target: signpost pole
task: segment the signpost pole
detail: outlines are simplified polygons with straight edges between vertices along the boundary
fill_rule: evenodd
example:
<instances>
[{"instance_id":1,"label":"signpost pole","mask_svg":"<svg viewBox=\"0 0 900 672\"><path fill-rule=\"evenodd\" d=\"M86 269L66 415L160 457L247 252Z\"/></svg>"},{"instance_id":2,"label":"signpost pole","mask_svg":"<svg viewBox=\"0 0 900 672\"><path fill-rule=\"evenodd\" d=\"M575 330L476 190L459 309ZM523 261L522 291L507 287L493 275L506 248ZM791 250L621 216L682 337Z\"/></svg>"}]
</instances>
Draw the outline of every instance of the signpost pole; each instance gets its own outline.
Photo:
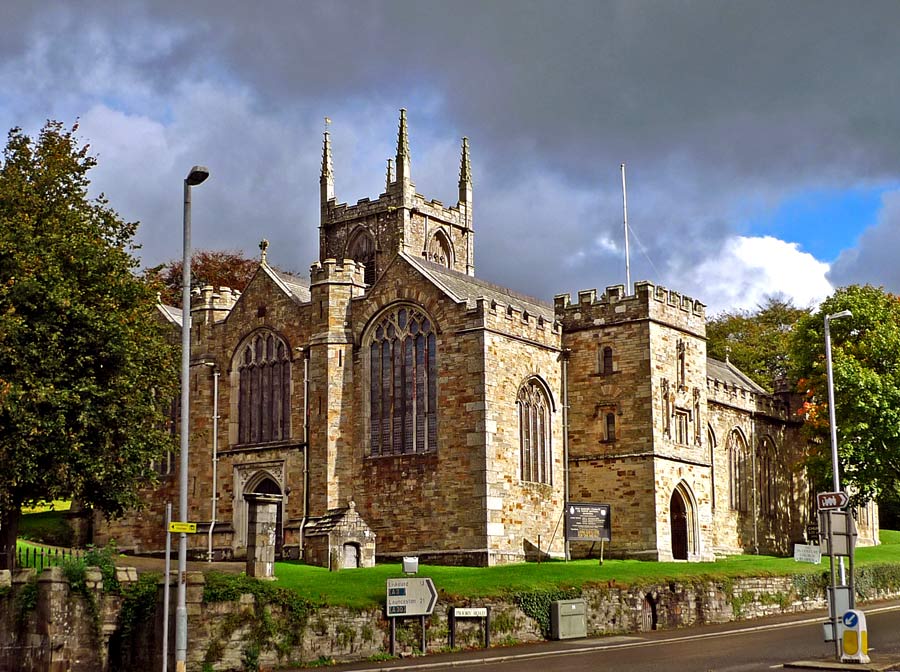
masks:
<instances>
[{"instance_id":1,"label":"signpost pole","mask_svg":"<svg viewBox=\"0 0 900 672\"><path fill-rule=\"evenodd\" d=\"M167 672L168 662L168 640L170 596L171 546L171 533L169 529L172 515L172 506L171 502L167 502L165 516L166 536L164 587L163 631L162 656L162 672Z\"/></svg>"},{"instance_id":2,"label":"signpost pole","mask_svg":"<svg viewBox=\"0 0 900 672\"><path fill-rule=\"evenodd\" d=\"M831 511L825 511L823 516L826 524L826 529L830 562L831 593L830 596L830 610L832 630L836 657L840 661L841 651L841 646L838 626L839 618L837 612L837 582L835 570L835 549Z\"/></svg>"}]
</instances>

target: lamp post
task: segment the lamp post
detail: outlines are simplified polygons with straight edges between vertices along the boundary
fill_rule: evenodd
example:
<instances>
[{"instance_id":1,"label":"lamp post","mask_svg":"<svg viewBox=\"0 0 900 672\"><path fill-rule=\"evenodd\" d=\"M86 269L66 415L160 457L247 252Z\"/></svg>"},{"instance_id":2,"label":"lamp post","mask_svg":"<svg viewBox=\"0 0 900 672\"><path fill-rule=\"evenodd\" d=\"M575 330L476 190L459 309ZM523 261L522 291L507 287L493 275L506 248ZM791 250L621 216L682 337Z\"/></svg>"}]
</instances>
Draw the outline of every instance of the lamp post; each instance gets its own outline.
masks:
<instances>
[{"instance_id":1,"label":"lamp post","mask_svg":"<svg viewBox=\"0 0 900 672\"><path fill-rule=\"evenodd\" d=\"M844 310L837 313L824 315L824 324L826 359L827 389L828 399L830 434L832 459L834 492L841 492L837 441L836 420L834 397L830 326L832 320L848 317L852 317L852 311ZM846 580L843 556L840 556L840 573L842 585L846 585Z\"/></svg>"},{"instance_id":2,"label":"lamp post","mask_svg":"<svg viewBox=\"0 0 900 672\"><path fill-rule=\"evenodd\" d=\"M189 521L188 502L188 456L189 444L190 342L191 320L191 188L202 183L209 175L208 168L201 166L193 166L184 181L183 240L182 348L181 377L180 468L179 495L179 518L181 522ZM179 541L178 564L178 581L176 615L176 672L186 672L187 635L186 586L187 534L181 531Z\"/></svg>"}]
</instances>

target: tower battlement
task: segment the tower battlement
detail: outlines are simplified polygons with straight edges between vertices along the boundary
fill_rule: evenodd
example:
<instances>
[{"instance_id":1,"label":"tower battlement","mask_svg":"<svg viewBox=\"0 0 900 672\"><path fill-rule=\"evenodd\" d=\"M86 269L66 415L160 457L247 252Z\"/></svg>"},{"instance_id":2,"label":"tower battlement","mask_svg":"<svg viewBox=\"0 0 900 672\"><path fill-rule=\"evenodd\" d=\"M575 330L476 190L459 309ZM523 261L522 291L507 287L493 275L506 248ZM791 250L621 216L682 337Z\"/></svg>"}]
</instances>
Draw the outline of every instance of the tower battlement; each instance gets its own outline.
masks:
<instances>
[{"instance_id":1,"label":"tower battlement","mask_svg":"<svg viewBox=\"0 0 900 672\"><path fill-rule=\"evenodd\" d=\"M338 260L333 258L329 258L322 262L314 262L310 268L311 287L316 285L329 283L334 284L347 284L364 285L364 265L349 259Z\"/></svg>"},{"instance_id":2,"label":"tower battlement","mask_svg":"<svg viewBox=\"0 0 900 672\"><path fill-rule=\"evenodd\" d=\"M226 317L229 313L241 295L240 291L224 286L219 287L217 292L213 285L207 285L193 290L191 296L191 314L205 313L204 318L199 318L199 322L207 323L216 322Z\"/></svg>"},{"instance_id":3,"label":"tower battlement","mask_svg":"<svg viewBox=\"0 0 900 672\"><path fill-rule=\"evenodd\" d=\"M646 281L635 283L633 295L626 295L624 285L610 285L598 299L595 289L578 291L576 303L572 303L571 294L561 294L554 297L554 306L556 317L567 331L637 320L650 320L678 327L705 336L705 305L696 299Z\"/></svg>"}]
</instances>

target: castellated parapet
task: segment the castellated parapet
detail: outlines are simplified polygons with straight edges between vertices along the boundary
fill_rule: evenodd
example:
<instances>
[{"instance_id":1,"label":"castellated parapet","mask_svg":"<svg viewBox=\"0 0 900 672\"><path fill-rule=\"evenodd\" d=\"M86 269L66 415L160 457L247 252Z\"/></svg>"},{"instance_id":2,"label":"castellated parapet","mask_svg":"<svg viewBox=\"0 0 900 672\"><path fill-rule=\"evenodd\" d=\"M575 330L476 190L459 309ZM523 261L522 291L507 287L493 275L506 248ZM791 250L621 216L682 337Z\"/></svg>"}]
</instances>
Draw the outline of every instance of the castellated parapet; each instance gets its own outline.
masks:
<instances>
[{"instance_id":1,"label":"castellated parapet","mask_svg":"<svg viewBox=\"0 0 900 672\"><path fill-rule=\"evenodd\" d=\"M212 285L207 285L193 291L191 297L191 307L192 319L195 323L212 324L220 321L226 318L242 293L225 286L219 287L218 293Z\"/></svg>"},{"instance_id":2,"label":"castellated parapet","mask_svg":"<svg viewBox=\"0 0 900 672\"><path fill-rule=\"evenodd\" d=\"M707 377L707 397L709 403L715 403L766 416L783 421L797 420L792 415L792 410L788 400L790 395L778 394L774 395L764 394L712 377Z\"/></svg>"},{"instance_id":3,"label":"castellated parapet","mask_svg":"<svg viewBox=\"0 0 900 672\"><path fill-rule=\"evenodd\" d=\"M644 280L635 284L633 295L626 295L624 285L609 286L598 299L594 289L579 291L576 303L572 303L570 294L555 295L554 306L556 317L562 324L565 331L574 331L625 322L641 320L649 320L669 325L700 337L705 337L705 306L701 301Z\"/></svg>"},{"instance_id":4,"label":"castellated parapet","mask_svg":"<svg viewBox=\"0 0 900 672\"><path fill-rule=\"evenodd\" d=\"M330 257L323 262L314 262L310 268L310 288L323 284L345 284L363 287L365 266L350 259L343 259L339 261Z\"/></svg>"}]
</instances>

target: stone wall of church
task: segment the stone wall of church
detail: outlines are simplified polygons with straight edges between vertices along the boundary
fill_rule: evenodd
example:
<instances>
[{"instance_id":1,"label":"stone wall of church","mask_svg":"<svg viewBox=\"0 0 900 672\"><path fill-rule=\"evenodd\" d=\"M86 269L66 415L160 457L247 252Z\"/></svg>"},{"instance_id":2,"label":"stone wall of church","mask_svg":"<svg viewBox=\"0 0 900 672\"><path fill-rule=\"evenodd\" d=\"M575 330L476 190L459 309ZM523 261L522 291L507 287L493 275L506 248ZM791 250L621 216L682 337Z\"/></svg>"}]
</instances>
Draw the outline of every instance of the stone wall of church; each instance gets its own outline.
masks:
<instances>
[{"instance_id":1,"label":"stone wall of church","mask_svg":"<svg viewBox=\"0 0 900 672\"><path fill-rule=\"evenodd\" d=\"M654 461L655 491L654 496L658 514L656 518L657 536L659 540L659 560L673 560L672 525L673 497L681 497L685 502L687 513L687 559L693 561L714 561L714 552L712 547L713 529L710 500L710 491L711 470L705 465L692 464L668 459L658 458Z\"/></svg>"},{"instance_id":2,"label":"stone wall of church","mask_svg":"<svg viewBox=\"0 0 900 672\"><path fill-rule=\"evenodd\" d=\"M528 315L516 307L482 301L478 307L486 328L484 337L486 361L490 363L485 372L485 424L474 428L479 436L484 432L486 457L484 473L488 544L491 564L537 558L537 554L562 556L564 549L562 530L553 535L563 509L564 483L560 330L551 321L535 315ZM523 479L518 395L521 387L535 378L550 396L549 473L542 483Z\"/></svg>"},{"instance_id":3,"label":"stone wall of church","mask_svg":"<svg viewBox=\"0 0 900 672\"><path fill-rule=\"evenodd\" d=\"M651 560L657 559L658 532L653 458L641 455L593 459L574 458L570 460L570 498L575 501L611 504L611 540L606 552L609 557L630 557ZM583 543L572 543L570 549L572 556L576 558L599 554L599 545Z\"/></svg>"},{"instance_id":4,"label":"stone wall of church","mask_svg":"<svg viewBox=\"0 0 900 672\"><path fill-rule=\"evenodd\" d=\"M406 263L396 262L386 276L362 298L353 300L354 368L357 384L352 408L353 438L347 442L353 452L340 457L352 465L352 493L360 514L377 535L376 552L381 559L413 553L426 560L450 563L484 564L488 563L485 512L485 425L484 340L478 313L454 302ZM368 368L368 328L383 311L400 303L407 303L419 307L430 317L437 332L437 451L420 454L372 456L369 445ZM339 494L342 499L350 495L349 489Z\"/></svg>"}]
</instances>

